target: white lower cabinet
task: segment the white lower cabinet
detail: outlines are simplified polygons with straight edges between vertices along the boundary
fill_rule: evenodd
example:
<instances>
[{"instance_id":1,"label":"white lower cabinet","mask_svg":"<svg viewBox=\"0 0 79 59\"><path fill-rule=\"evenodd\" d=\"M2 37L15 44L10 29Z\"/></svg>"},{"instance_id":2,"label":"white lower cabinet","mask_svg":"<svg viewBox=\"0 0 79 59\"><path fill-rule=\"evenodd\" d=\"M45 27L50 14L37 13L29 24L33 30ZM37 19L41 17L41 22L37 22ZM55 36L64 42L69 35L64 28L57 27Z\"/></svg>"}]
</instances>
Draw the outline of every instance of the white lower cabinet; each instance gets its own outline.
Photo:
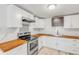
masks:
<instances>
[{"instance_id":1,"label":"white lower cabinet","mask_svg":"<svg viewBox=\"0 0 79 59\"><path fill-rule=\"evenodd\" d=\"M53 37L48 37L47 46L47 47L56 49L57 47L57 42L56 44L57 40L57 39Z\"/></svg>"},{"instance_id":2,"label":"white lower cabinet","mask_svg":"<svg viewBox=\"0 0 79 59\"><path fill-rule=\"evenodd\" d=\"M44 46L46 42L45 41L45 37L40 37L38 38L39 50Z\"/></svg>"},{"instance_id":3,"label":"white lower cabinet","mask_svg":"<svg viewBox=\"0 0 79 59\"><path fill-rule=\"evenodd\" d=\"M27 44L23 44L23 45L17 47L11 50L4 53L4 55L27 55Z\"/></svg>"},{"instance_id":4,"label":"white lower cabinet","mask_svg":"<svg viewBox=\"0 0 79 59\"><path fill-rule=\"evenodd\" d=\"M62 38L56 37L51 37L47 36L45 37L40 37L39 42L39 46L40 48L39 49L44 46L46 47L55 49L63 52L67 54L79 54L79 40L75 39Z\"/></svg>"},{"instance_id":5,"label":"white lower cabinet","mask_svg":"<svg viewBox=\"0 0 79 59\"><path fill-rule=\"evenodd\" d=\"M48 37L44 36L46 37L41 37L37 40L39 40L39 49L44 46L47 47L52 48L56 48L56 42L55 38Z\"/></svg>"}]
</instances>

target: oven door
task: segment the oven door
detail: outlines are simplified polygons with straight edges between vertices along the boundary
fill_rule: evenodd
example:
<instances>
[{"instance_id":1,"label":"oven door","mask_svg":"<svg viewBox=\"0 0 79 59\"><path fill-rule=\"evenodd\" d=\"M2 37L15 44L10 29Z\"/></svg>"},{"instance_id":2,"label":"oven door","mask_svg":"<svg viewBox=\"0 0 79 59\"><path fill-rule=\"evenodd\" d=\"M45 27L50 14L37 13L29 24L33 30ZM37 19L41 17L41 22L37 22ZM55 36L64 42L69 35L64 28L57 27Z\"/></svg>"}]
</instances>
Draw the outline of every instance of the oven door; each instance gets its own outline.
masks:
<instances>
[{"instance_id":1,"label":"oven door","mask_svg":"<svg viewBox=\"0 0 79 59\"><path fill-rule=\"evenodd\" d=\"M28 49L28 54L31 55L35 55L33 54L38 53L38 40L36 39L37 40L33 40L29 42L28 41L27 47L28 45L27 49L28 47L27 51Z\"/></svg>"}]
</instances>

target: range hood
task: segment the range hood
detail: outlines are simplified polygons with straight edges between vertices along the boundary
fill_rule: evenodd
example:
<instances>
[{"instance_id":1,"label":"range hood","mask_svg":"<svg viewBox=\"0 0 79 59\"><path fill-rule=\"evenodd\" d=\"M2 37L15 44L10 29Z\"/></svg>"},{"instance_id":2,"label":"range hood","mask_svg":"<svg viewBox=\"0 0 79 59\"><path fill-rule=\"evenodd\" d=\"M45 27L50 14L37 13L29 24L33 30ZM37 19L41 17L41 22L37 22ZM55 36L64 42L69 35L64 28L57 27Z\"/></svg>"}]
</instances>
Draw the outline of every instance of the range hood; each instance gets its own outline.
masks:
<instances>
[{"instance_id":1,"label":"range hood","mask_svg":"<svg viewBox=\"0 0 79 59\"><path fill-rule=\"evenodd\" d=\"M22 21L25 22L32 23L36 21L26 17L22 17Z\"/></svg>"}]
</instances>

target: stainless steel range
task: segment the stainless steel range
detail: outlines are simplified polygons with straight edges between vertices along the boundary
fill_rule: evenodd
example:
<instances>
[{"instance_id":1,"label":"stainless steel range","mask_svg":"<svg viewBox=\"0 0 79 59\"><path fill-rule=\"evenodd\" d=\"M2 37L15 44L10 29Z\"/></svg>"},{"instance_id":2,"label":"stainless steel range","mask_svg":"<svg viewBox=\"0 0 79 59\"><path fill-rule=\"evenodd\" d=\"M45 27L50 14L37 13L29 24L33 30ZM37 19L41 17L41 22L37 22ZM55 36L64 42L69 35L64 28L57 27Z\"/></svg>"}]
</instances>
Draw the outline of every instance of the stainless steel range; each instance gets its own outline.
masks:
<instances>
[{"instance_id":1,"label":"stainless steel range","mask_svg":"<svg viewBox=\"0 0 79 59\"><path fill-rule=\"evenodd\" d=\"M27 40L28 41L27 46L27 54L30 55L37 55L38 53L38 41L37 37L32 37L30 32L24 32L22 33L18 33L18 37L23 40Z\"/></svg>"},{"instance_id":2,"label":"stainless steel range","mask_svg":"<svg viewBox=\"0 0 79 59\"><path fill-rule=\"evenodd\" d=\"M28 49L27 47L28 53L28 55L37 55L38 53L38 39L35 37L31 37L31 39L28 43L27 45Z\"/></svg>"}]
</instances>

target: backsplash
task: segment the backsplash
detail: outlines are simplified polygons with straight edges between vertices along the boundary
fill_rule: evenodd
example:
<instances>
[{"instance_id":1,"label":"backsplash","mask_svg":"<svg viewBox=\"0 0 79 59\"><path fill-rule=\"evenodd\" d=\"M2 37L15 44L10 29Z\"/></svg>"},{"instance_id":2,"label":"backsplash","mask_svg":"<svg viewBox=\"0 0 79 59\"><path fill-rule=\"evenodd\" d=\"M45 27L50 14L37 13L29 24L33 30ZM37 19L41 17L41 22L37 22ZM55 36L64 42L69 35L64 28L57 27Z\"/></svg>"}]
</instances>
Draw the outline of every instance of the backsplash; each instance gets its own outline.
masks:
<instances>
[{"instance_id":1,"label":"backsplash","mask_svg":"<svg viewBox=\"0 0 79 59\"><path fill-rule=\"evenodd\" d=\"M75 36L79 36L79 29L75 28L76 29L70 28L67 29L62 27L57 28L53 27L51 31L53 35L54 33L56 36L57 32L58 29L59 36L60 35L64 35Z\"/></svg>"},{"instance_id":2,"label":"backsplash","mask_svg":"<svg viewBox=\"0 0 79 59\"><path fill-rule=\"evenodd\" d=\"M76 29L71 28L69 29L65 29L63 30L63 34L68 35L75 36L79 36L79 29L75 28Z\"/></svg>"}]
</instances>

